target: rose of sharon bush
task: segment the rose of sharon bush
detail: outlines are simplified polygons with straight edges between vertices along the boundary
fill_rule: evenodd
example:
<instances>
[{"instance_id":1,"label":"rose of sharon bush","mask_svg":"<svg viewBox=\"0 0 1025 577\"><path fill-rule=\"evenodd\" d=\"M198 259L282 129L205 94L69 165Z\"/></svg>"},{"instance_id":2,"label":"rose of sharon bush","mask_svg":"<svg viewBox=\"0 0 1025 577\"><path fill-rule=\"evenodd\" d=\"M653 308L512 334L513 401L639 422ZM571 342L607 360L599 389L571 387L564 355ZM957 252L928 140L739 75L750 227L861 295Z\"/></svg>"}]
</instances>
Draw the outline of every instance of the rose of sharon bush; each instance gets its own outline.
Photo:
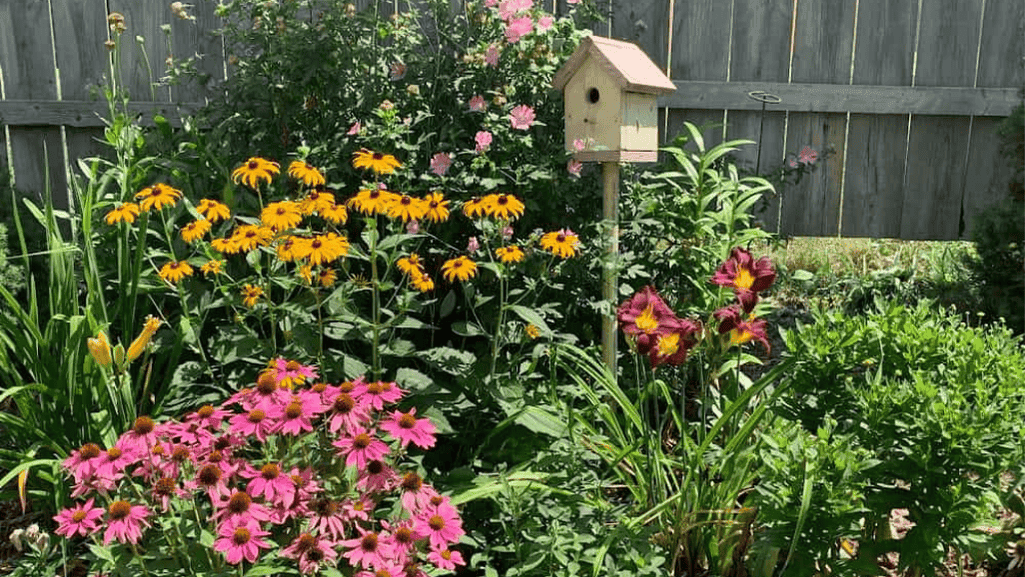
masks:
<instances>
[{"instance_id":1,"label":"rose of sharon bush","mask_svg":"<svg viewBox=\"0 0 1025 577\"><path fill-rule=\"evenodd\" d=\"M250 387L240 390L218 407L207 405L178 420L159 422L143 416L108 449L89 443L74 451L63 463L73 482L72 497L88 499L55 515L57 534L67 537L102 535L103 544L129 548L134 557L115 554L110 558L129 558L146 565L136 544L144 544L151 555L173 558L194 574L202 573L204 559L191 555L188 546L206 538L210 568L221 553L229 564L252 563L275 566L286 559L306 575L335 564L350 567L355 575L425 576L432 567L448 571L465 563L461 554L452 549L464 534L461 518L447 496L439 495L404 459L409 444L424 449L434 447L436 429L429 419L417 415L416 407L396 408L406 392L393 382L354 380L334 385L316 381L317 368L275 358ZM109 506L93 506L99 498Z\"/></svg>"}]
</instances>

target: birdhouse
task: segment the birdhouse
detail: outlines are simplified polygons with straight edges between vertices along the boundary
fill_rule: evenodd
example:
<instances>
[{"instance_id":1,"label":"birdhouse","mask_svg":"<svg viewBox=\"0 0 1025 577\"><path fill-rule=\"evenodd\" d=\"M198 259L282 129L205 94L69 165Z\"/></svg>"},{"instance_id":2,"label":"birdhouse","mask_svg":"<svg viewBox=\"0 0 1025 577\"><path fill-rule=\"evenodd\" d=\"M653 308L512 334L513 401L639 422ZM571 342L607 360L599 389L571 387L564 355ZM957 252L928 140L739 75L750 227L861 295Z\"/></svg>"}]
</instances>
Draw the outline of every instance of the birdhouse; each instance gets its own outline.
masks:
<instances>
[{"instance_id":1,"label":"birdhouse","mask_svg":"<svg viewBox=\"0 0 1025 577\"><path fill-rule=\"evenodd\" d=\"M553 78L553 87L562 90L564 95L565 147L581 161L618 162L624 161L643 162L655 161L658 147L657 111L656 95L675 92L675 85L639 47L633 43L606 38L591 36L584 38L579 46Z\"/></svg>"}]
</instances>

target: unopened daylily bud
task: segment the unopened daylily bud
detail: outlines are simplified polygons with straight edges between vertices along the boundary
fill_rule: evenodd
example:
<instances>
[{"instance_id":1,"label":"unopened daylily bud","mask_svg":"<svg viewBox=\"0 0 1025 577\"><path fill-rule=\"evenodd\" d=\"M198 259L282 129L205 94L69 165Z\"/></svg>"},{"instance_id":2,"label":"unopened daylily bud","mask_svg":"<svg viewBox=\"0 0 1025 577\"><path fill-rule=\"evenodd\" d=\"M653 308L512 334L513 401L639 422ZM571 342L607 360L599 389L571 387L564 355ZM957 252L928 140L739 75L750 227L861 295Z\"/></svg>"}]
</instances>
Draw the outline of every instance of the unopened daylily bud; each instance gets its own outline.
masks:
<instances>
[{"instance_id":1,"label":"unopened daylily bud","mask_svg":"<svg viewBox=\"0 0 1025 577\"><path fill-rule=\"evenodd\" d=\"M140 356L147 346L156 330L160 327L161 323L160 319L150 316L147 320L141 333L131 344L127 353L127 361L132 362Z\"/></svg>"},{"instance_id":2,"label":"unopened daylily bud","mask_svg":"<svg viewBox=\"0 0 1025 577\"><path fill-rule=\"evenodd\" d=\"M106 367L110 365L112 361L111 356L111 348L106 335L103 331L100 331L96 338L87 338L87 346L91 355L100 366Z\"/></svg>"}]
</instances>

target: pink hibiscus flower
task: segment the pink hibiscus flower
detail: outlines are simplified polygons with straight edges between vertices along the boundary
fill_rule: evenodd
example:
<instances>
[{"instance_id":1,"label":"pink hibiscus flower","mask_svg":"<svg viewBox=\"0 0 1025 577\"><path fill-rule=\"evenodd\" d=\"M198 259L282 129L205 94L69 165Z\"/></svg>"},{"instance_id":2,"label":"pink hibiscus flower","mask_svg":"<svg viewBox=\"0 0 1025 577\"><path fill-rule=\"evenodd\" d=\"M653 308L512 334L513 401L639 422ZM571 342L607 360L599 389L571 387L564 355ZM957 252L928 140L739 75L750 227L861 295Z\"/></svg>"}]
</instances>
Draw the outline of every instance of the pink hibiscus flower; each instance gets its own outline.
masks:
<instances>
[{"instance_id":1,"label":"pink hibiscus flower","mask_svg":"<svg viewBox=\"0 0 1025 577\"><path fill-rule=\"evenodd\" d=\"M529 15L510 19L504 31L508 43L516 43L524 36L530 33L533 29L533 20Z\"/></svg>"},{"instance_id":2,"label":"pink hibiscus flower","mask_svg":"<svg viewBox=\"0 0 1025 577\"><path fill-rule=\"evenodd\" d=\"M798 154L798 160L800 163L809 165L813 164L817 161L818 157L818 152L808 146L804 146Z\"/></svg>"},{"instance_id":3,"label":"pink hibiscus flower","mask_svg":"<svg viewBox=\"0 0 1025 577\"><path fill-rule=\"evenodd\" d=\"M498 46L494 44L490 44L486 50L485 55L485 61L489 66L496 67L498 66L499 52Z\"/></svg>"},{"instance_id":4,"label":"pink hibiscus flower","mask_svg":"<svg viewBox=\"0 0 1025 577\"><path fill-rule=\"evenodd\" d=\"M534 110L529 106L521 104L513 108L510 112L510 121L512 129L526 130L530 128L536 117Z\"/></svg>"},{"instance_id":5,"label":"pink hibiscus flower","mask_svg":"<svg viewBox=\"0 0 1025 577\"><path fill-rule=\"evenodd\" d=\"M430 170L435 174L439 176L444 176L452 164L452 159L448 153L439 152L432 156L430 164Z\"/></svg>"},{"instance_id":6,"label":"pink hibiscus flower","mask_svg":"<svg viewBox=\"0 0 1025 577\"><path fill-rule=\"evenodd\" d=\"M84 537L96 531L100 526L99 520L104 515L104 509L100 507L93 507L94 500L91 496L84 504L78 504L72 508L64 510L52 518L59 524L54 532L67 538L79 535Z\"/></svg>"},{"instance_id":7,"label":"pink hibiscus flower","mask_svg":"<svg viewBox=\"0 0 1025 577\"><path fill-rule=\"evenodd\" d=\"M142 505L132 505L127 501L119 500L112 503L107 510L108 516L107 528L104 534L104 545L108 545L114 539L121 543L137 543L142 535L142 528L151 525L145 520L149 515L148 509Z\"/></svg>"},{"instance_id":8,"label":"pink hibiscus flower","mask_svg":"<svg viewBox=\"0 0 1025 577\"><path fill-rule=\"evenodd\" d=\"M476 148L476 153L481 153L488 150L492 141L492 133L485 131L478 131L475 136Z\"/></svg>"},{"instance_id":9,"label":"pink hibiscus flower","mask_svg":"<svg viewBox=\"0 0 1025 577\"><path fill-rule=\"evenodd\" d=\"M380 427L400 442L401 447L405 447L410 443L424 449L428 449L434 446L436 429L429 419L416 419L415 414L416 410L414 406L407 414L396 410L391 413L391 418L382 422Z\"/></svg>"},{"instance_id":10,"label":"pink hibiscus flower","mask_svg":"<svg viewBox=\"0 0 1025 577\"><path fill-rule=\"evenodd\" d=\"M482 95L478 95L472 96L468 103L469 109L472 112L478 112L486 110L486 102Z\"/></svg>"}]
</instances>

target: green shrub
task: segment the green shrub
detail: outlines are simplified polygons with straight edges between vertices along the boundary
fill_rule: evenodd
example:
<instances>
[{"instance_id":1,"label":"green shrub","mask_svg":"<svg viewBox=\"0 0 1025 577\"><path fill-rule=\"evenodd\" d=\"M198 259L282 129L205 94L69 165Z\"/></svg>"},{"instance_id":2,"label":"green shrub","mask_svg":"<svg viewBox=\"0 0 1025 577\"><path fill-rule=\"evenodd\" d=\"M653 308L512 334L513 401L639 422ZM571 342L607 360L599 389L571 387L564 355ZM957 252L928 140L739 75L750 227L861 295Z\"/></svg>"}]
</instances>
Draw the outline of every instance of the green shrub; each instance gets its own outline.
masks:
<instances>
[{"instance_id":1,"label":"green shrub","mask_svg":"<svg viewBox=\"0 0 1025 577\"><path fill-rule=\"evenodd\" d=\"M1003 317L1008 325L1018 334L1025 334L1025 255L1025 202L1009 199L977 216L972 235L979 257L975 270L982 285L984 312L995 317Z\"/></svg>"},{"instance_id":2,"label":"green shrub","mask_svg":"<svg viewBox=\"0 0 1025 577\"><path fill-rule=\"evenodd\" d=\"M785 332L787 347L797 362L781 412L811 433L830 432L814 445L816 452L833 450L832 440L873 456L879 463L846 473L841 458L807 461L817 467L815 476L803 472L800 462L788 467L775 467L763 480L759 499L772 530L765 535L796 535L801 491L795 490L796 483L815 495L829 490L833 481L841 479L852 503L815 500L813 519L841 518L855 504L865 509L864 524L855 536L860 545L859 559L872 559L891 550L899 553L901 568L933 574L951 550L984 555L975 546L985 540L977 526L995 512L1002 475L1009 472L1021 479L1025 432L1025 358L1021 342L1004 327L987 330L967 327L955 318L936 313L927 302L912 308L879 300L875 312L855 317L814 308L815 323ZM796 548L807 552L809 563L835 563L837 542L806 540L802 534ZM908 509L908 519L916 524L901 540L892 540L887 530L889 513L898 508Z\"/></svg>"}]
</instances>

